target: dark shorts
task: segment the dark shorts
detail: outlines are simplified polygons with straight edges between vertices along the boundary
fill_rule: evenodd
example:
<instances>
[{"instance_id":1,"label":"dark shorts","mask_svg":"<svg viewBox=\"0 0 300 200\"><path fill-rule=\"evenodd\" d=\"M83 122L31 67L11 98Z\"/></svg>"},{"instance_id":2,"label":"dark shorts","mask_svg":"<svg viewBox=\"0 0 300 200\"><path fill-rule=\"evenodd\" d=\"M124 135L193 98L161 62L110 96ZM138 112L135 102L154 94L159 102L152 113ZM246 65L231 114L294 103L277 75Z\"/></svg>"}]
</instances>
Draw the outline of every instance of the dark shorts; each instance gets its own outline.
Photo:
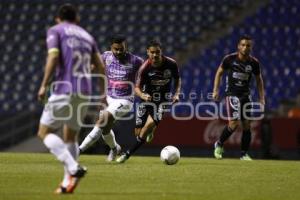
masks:
<instances>
[{"instance_id":1,"label":"dark shorts","mask_svg":"<svg viewBox=\"0 0 300 200\"><path fill-rule=\"evenodd\" d=\"M252 113L252 109L253 107L251 97L252 96L248 95L246 96L226 96L226 108L227 116L228 120L249 120L250 117L251 119Z\"/></svg>"},{"instance_id":2,"label":"dark shorts","mask_svg":"<svg viewBox=\"0 0 300 200\"><path fill-rule=\"evenodd\" d=\"M136 128L142 128L145 124L149 115L151 116L154 121L157 126L161 120L163 116L164 110L163 106L161 104L157 104L145 102L141 102L138 106L136 112Z\"/></svg>"}]
</instances>

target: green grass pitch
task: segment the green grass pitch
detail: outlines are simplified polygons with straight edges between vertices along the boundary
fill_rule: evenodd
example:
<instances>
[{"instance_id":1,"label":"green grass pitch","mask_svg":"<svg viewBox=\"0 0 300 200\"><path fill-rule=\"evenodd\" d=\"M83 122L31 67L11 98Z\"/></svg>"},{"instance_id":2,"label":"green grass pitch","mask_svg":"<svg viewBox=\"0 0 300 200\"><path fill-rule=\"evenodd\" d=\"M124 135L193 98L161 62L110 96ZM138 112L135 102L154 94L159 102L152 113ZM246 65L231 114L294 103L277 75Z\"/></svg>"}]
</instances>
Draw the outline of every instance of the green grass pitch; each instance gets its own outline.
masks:
<instances>
[{"instance_id":1,"label":"green grass pitch","mask_svg":"<svg viewBox=\"0 0 300 200\"><path fill-rule=\"evenodd\" d=\"M53 194L54 189L57 187L62 177L63 171L61 164L50 154L42 154L0 153L0 200L34 200L39 199L44 200L61 199L84 200L102 199L109 200L157 200L161 199L180 200L190 199L199 200L208 200L212 199L221 200L234 200L238 199L249 200L254 200L258 199L267 200L290 200L300 199L300 161L275 161L255 160L251 162L234 159L229 159L217 160L210 158L181 158L178 164L171 166L165 165L160 161L159 157L140 157L134 156L124 164L115 164L105 163L105 156L94 156L84 155L80 157L81 163L88 167L88 173L80 183L74 194L59 196Z\"/></svg>"}]
</instances>

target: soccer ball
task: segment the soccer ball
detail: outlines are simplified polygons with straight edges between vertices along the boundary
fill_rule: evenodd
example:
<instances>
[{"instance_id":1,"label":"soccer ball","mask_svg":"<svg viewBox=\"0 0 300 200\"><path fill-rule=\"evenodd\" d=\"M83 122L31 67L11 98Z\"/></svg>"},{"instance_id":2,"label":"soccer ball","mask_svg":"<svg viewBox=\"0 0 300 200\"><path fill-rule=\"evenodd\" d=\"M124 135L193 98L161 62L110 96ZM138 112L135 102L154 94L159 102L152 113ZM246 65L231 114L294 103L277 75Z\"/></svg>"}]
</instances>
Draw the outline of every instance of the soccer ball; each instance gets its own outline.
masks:
<instances>
[{"instance_id":1,"label":"soccer ball","mask_svg":"<svg viewBox=\"0 0 300 200\"><path fill-rule=\"evenodd\" d=\"M180 153L178 149L174 146L169 146L171 145L164 147L161 151L160 156L161 160L166 164L169 165L173 165L177 163L179 161L180 157Z\"/></svg>"}]
</instances>

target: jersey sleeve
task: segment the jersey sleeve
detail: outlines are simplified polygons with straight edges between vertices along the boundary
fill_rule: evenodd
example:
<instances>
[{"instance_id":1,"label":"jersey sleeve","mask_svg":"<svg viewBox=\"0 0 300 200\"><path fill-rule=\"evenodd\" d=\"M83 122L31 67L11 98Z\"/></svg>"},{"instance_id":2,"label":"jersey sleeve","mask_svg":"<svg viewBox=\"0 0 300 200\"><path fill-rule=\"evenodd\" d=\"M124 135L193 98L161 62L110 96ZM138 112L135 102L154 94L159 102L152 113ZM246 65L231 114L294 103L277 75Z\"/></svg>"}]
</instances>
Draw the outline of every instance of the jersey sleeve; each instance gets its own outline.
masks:
<instances>
[{"instance_id":1,"label":"jersey sleeve","mask_svg":"<svg viewBox=\"0 0 300 200\"><path fill-rule=\"evenodd\" d=\"M140 67L141 67L144 62L144 61L141 57L137 57L136 60L135 65L137 71Z\"/></svg>"},{"instance_id":2,"label":"jersey sleeve","mask_svg":"<svg viewBox=\"0 0 300 200\"><path fill-rule=\"evenodd\" d=\"M219 67L221 67L225 70L229 69L230 67L230 57L229 56L225 56L222 61Z\"/></svg>"},{"instance_id":3,"label":"jersey sleeve","mask_svg":"<svg viewBox=\"0 0 300 200\"><path fill-rule=\"evenodd\" d=\"M59 35L57 30L52 28L48 30L47 35L47 41L46 39L47 45L48 53L54 52L58 52L60 51L59 42L60 38L59 40Z\"/></svg>"},{"instance_id":4,"label":"jersey sleeve","mask_svg":"<svg viewBox=\"0 0 300 200\"><path fill-rule=\"evenodd\" d=\"M146 69L148 65L148 61L145 61L141 66L137 72L136 78L135 87L141 88L142 84L143 85L145 78L146 73Z\"/></svg>"}]
</instances>

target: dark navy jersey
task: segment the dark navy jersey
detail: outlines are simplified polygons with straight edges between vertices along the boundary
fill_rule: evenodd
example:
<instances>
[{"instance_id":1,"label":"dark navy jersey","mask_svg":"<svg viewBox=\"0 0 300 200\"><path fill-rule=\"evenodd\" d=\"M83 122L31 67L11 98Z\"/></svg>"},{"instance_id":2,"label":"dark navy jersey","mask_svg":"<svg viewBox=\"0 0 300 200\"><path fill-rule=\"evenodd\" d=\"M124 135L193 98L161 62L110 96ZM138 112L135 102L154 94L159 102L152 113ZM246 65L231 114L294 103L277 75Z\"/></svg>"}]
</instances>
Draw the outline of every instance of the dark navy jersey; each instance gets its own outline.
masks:
<instances>
[{"instance_id":1,"label":"dark navy jersey","mask_svg":"<svg viewBox=\"0 0 300 200\"><path fill-rule=\"evenodd\" d=\"M171 86L172 80L178 80L179 78L179 70L176 61L168 57L163 56L163 58L162 65L158 67L154 67L149 59L144 62L144 63L140 68L137 75L136 82L136 87L138 87L143 91L141 92L147 93L152 96L153 102L158 102L169 101L171 89Z\"/></svg>"},{"instance_id":2,"label":"dark navy jersey","mask_svg":"<svg viewBox=\"0 0 300 200\"><path fill-rule=\"evenodd\" d=\"M261 74L260 70L260 66L259 61L255 58L251 56L250 56L248 60L244 61L241 61L238 57L238 53L233 53L224 57L223 61L220 65L226 72L227 70L226 83L226 89L225 91L227 96L240 96L249 95L250 93L250 83L252 75L252 74L257 75Z\"/></svg>"}]
</instances>

